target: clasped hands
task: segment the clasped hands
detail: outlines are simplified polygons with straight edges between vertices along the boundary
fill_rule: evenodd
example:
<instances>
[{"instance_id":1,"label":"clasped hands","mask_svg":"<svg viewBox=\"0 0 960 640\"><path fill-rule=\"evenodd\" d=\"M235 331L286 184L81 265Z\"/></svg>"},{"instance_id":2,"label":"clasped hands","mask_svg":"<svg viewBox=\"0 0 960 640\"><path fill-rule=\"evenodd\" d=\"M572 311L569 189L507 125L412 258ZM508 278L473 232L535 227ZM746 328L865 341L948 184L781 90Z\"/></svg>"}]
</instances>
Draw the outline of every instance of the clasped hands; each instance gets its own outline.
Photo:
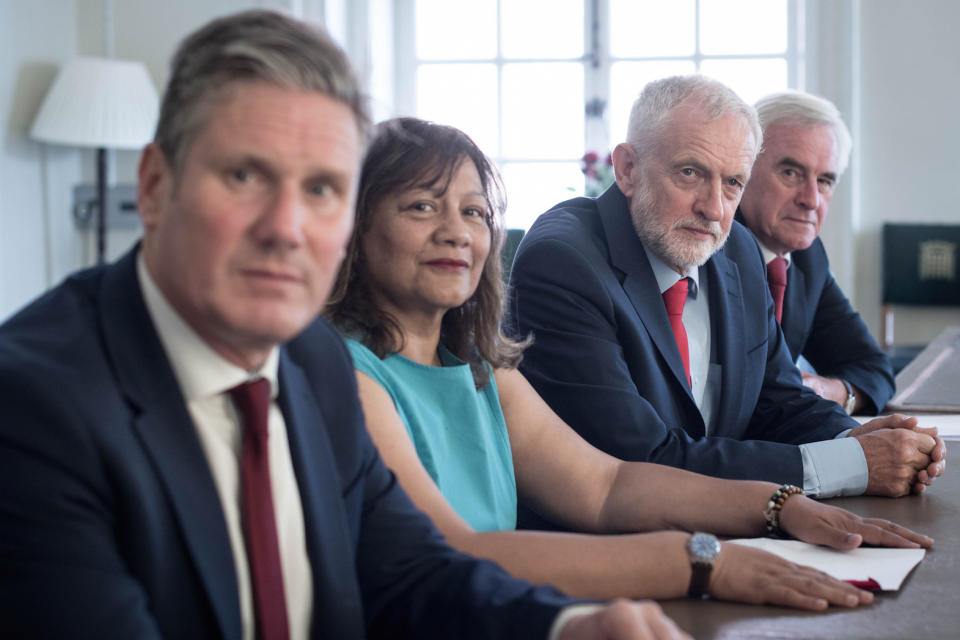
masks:
<instances>
[{"instance_id":1,"label":"clasped hands","mask_svg":"<svg viewBox=\"0 0 960 640\"><path fill-rule=\"evenodd\" d=\"M911 493L920 494L944 472L946 464L946 445L939 436L936 428L923 428L918 426L916 418L894 414L874 419L851 430L848 436L856 438L864 451L869 471L867 494L897 497Z\"/></svg>"}]
</instances>

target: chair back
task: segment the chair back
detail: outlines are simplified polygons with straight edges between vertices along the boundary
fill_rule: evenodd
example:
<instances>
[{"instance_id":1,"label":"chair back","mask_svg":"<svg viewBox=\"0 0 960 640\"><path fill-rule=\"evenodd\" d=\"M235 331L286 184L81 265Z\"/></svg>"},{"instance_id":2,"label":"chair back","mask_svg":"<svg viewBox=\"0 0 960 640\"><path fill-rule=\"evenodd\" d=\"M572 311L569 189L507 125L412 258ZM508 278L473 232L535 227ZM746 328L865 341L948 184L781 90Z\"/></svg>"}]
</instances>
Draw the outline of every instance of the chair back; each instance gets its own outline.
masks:
<instances>
[{"instance_id":1,"label":"chair back","mask_svg":"<svg viewBox=\"0 0 960 640\"><path fill-rule=\"evenodd\" d=\"M506 285L509 281L513 261L519 245L525 233L524 229L515 228L507 229L507 234L501 256L504 282Z\"/></svg>"}]
</instances>

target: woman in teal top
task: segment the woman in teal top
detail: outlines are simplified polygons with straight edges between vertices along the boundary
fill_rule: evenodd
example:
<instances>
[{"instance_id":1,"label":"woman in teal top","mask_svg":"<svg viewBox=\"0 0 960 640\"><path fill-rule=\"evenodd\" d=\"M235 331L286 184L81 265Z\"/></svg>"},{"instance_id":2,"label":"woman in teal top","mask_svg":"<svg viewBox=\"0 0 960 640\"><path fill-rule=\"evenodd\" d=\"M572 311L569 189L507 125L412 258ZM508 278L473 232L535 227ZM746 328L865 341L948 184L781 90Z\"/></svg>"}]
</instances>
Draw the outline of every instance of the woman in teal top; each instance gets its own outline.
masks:
<instances>
[{"instance_id":1,"label":"woman in teal top","mask_svg":"<svg viewBox=\"0 0 960 640\"><path fill-rule=\"evenodd\" d=\"M413 442L423 467L454 509L477 531L510 530L516 527L517 493L509 440L494 378L480 390L476 388L470 366L440 345L438 354L441 366L427 366L410 360L399 354L392 354L382 360L356 340L346 339L347 345L353 357L356 369L368 376L387 391ZM448 424L447 416L457 416L456 423Z\"/></svg>"},{"instance_id":2,"label":"woman in teal top","mask_svg":"<svg viewBox=\"0 0 960 640\"><path fill-rule=\"evenodd\" d=\"M364 162L359 188L356 225L327 313L345 335L353 337L359 391L369 431L382 455L414 502L429 515L455 548L494 559L514 574L534 582L549 582L576 596L677 598L693 587L692 558L701 568L703 557L686 531L706 531L733 536L762 536L770 519L763 511L778 487L769 483L722 480L655 464L622 462L590 446L549 409L516 368L526 343L509 340L498 330L503 300L500 260L503 204L495 169L469 138L455 129L404 117L379 126ZM716 598L818 609L833 605L854 606L872 601L871 595L818 572L751 548L724 542L713 562L707 590ZM885 521L868 520L800 496L792 496L777 510L781 530L802 540L849 550L862 542L890 546L930 546L931 540ZM514 482L506 456L512 457L518 498L543 515L574 530L597 534L667 530L654 533L609 536L507 530L505 493ZM468 365L470 380L463 365L451 367L450 353ZM448 374L460 383L448 384Z\"/></svg>"}]
</instances>

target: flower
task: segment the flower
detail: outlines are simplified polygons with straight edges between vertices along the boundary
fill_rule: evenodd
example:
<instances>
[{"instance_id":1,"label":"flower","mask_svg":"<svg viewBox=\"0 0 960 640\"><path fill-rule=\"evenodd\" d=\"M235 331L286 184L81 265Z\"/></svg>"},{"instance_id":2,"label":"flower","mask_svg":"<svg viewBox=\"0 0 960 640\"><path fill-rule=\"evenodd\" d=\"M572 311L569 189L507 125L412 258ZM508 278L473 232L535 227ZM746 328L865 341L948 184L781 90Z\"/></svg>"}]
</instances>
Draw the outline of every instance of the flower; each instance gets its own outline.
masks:
<instances>
[{"instance_id":1,"label":"flower","mask_svg":"<svg viewBox=\"0 0 960 640\"><path fill-rule=\"evenodd\" d=\"M602 161L599 154L594 151L587 151L581 159L581 169L585 178L585 186L584 191L585 195L592 197L600 196L614 181L612 154L608 153Z\"/></svg>"}]
</instances>

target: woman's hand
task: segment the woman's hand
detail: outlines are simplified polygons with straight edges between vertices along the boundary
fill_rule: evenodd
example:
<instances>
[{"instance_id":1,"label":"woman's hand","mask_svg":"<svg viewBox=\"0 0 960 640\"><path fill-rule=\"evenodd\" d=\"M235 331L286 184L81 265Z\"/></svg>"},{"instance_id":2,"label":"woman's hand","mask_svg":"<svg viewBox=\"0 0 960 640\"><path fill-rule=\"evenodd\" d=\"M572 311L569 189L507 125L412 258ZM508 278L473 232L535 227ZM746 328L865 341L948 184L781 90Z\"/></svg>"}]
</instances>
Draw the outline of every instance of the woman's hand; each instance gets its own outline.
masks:
<instances>
[{"instance_id":1,"label":"woman's hand","mask_svg":"<svg viewBox=\"0 0 960 640\"><path fill-rule=\"evenodd\" d=\"M830 605L852 607L872 603L873 595L812 568L795 564L768 552L732 543L723 543L721 552L716 560L709 584L709 593L713 598L757 604L771 604L811 610L824 610Z\"/></svg>"},{"instance_id":2,"label":"woman's hand","mask_svg":"<svg viewBox=\"0 0 960 640\"><path fill-rule=\"evenodd\" d=\"M933 539L886 520L875 518L863 518L840 508L821 503L803 496L792 496L785 502L780 515L780 525L782 530L796 539L841 550L849 550L864 544L888 547L914 548L923 547L928 548L933 545Z\"/></svg>"}]
</instances>

